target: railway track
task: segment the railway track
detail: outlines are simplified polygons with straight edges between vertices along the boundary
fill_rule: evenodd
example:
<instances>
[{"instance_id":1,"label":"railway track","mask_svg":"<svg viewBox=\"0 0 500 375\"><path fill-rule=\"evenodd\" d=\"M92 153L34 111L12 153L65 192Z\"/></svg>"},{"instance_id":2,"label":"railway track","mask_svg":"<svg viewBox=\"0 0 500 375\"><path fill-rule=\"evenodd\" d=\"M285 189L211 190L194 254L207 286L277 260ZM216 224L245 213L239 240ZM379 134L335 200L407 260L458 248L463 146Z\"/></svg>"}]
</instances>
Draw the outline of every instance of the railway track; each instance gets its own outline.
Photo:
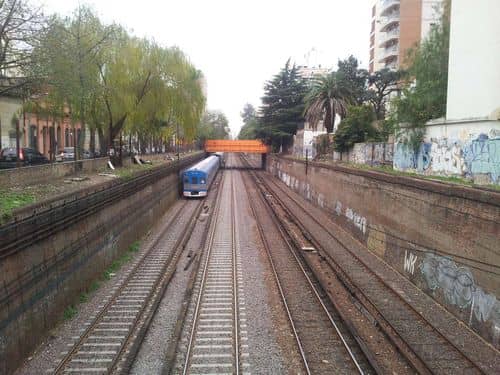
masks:
<instances>
[{"instance_id":1,"label":"railway track","mask_svg":"<svg viewBox=\"0 0 500 375\"><path fill-rule=\"evenodd\" d=\"M56 374L69 373L124 373L128 372L157 307L166 288L176 269L177 263L188 239L203 205L203 201L183 201L170 218L169 222L155 238L142 257L135 262L127 276L122 280L94 318L90 320L80 336L74 338L74 343L69 345L68 351L62 353L62 358L55 368L49 371Z\"/></svg>"},{"instance_id":2,"label":"railway track","mask_svg":"<svg viewBox=\"0 0 500 375\"><path fill-rule=\"evenodd\" d=\"M211 224L203 259L194 288L192 304L184 319L185 331L182 344L178 344L177 365L173 372L185 374L245 374L249 365L247 361L248 353L244 292L241 285L241 267L239 259L238 234L238 225L235 213L237 204L232 172L224 172L220 195L230 196L230 199L218 199L214 214L214 219Z\"/></svg>"},{"instance_id":3,"label":"railway track","mask_svg":"<svg viewBox=\"0 0 500 375\"><path fill-rule=\"evenodd\" d=\"M268 205L258 192L251 194L247 187L248 199L253 202L251 206L252 212L257 224L258 231L268 257L274 277L277 285L302 359L304 373L309 374L357 373L362 374L369 374L374 372L355 340L344 326L342 321L328 301L318 283L302 263L296 253L295 248ZM246 173L246 187L256 184L250 180L250 175Z\"/></svg>"},{"instance_id":4,"label":"railway track","mask_svg":"<svg viewBox=\"0 0 500 375\"><path fill-rule=\"evenodd\" d=\"M380 328L417 372L424 374L429 373L451 374L460 373L474 374L479 373L497 373L499 368L498 359L493 348L485 353L477 352L475 356L470 354L475 350L469 347L469 352L465 353L463 348L448 340L440 329L424 318L408 301L403 298L393 285L386 283L370 266L364 259L341 241L328 225L311 212L306 206L283 187L271 179L261 179L260 183L264 184L268 190L293 222L303 233L307 233L314 247L328 263L331 269L349 290L352 295L374 319ZM305 221L313 224L306 228ZM348 269L349 275L344 271Z\"/></svg>"}]
</instances>

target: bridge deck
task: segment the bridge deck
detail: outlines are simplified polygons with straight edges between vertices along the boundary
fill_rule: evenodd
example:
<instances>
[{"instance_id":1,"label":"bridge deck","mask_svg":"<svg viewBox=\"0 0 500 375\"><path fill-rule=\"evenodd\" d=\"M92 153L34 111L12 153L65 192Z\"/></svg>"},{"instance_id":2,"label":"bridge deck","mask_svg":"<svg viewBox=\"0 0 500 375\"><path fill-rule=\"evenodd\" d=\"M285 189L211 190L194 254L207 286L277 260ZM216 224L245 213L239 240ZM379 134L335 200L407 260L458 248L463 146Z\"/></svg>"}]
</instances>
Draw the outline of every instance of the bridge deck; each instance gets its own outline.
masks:
<instances>
[{"instance_id":1,"label":"bridge deck","mask_svg":"<svg viewBox=\"0 0 500 375\"><path fill-rule=\"evenodd\" d=\"M258 140L207 140L205 143L205 150L208 152L218 152L249 153L257 153L264 154L270 152L269 147L265 145L262 141Z\"/></svg>"}]
</instances>

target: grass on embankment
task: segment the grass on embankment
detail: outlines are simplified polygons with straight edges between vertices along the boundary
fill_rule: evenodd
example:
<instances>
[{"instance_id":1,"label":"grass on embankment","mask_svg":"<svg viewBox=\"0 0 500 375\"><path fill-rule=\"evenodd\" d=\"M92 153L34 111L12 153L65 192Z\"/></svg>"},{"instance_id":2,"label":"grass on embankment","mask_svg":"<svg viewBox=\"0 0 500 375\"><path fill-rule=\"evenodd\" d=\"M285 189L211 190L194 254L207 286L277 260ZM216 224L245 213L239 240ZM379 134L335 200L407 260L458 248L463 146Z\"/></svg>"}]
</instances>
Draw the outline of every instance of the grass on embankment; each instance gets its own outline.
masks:
<instances>
[{"instance_id":1,"label":"grass on embankment","mask_svg":"<svg viewBox=\"0 0 500 375\"><path fill-rule=\"evenodd\" d=\"M35 197L32 193L22 192L17 192L2 190L0 190L0 224L9 220L12 216L12 211L17 208L25 206L35 202Z\"/></svg>"},{"instance_id":2,"label":"grass on embankment","mask_svg":"<svg viewBox=\"0 0 500 375\"><path fill-rule=\"evenodd\" d=\"M359 164L344 162L340 162L339 165L344 165L348 167L365 170L369 170L381 172L391 174L391 175L407 177L444 182L453 184L466 186L476 188L483 188L495 190L500 190L500 184L489 184L483 185L475 184L472 180L454 176L425 175L420 174L411 172L407 172L395 170L390 166L372 166L364 164Z\"/></svg>"},{"instance_id":3,"label":"grass on embankment","mask_svg":"<svg viewBox=\"0 0 500 375\"><path fill-rule=\"evenodd\" d=\"M89 295L90 295L99 289L103 281L110 280L116 273L124 265L132 259L134 254L138 252L140 248L140 241L136 241L131 244L126 252L112 263L103 273L101 277L97 280L93 281L86 290L87 291L81 293L79 297L78 303L70 305L64 310L63 314L64 320L69 320L73 318L78 312L78 304L87 302L89 299Z\"/></svg>"},{"instance_id":4,"label":"grass on embankment","mask_svg":"<svg viewBox=\"0 0 500 375\"><path fill-rule=\"evenodd\" d=\"M141 165L133 164L130 166L126 167L118 168L114 171L112 171L112 173L125 180L129 180L133 178L139 171L148 170L154 167L153 166L152 164L143 164ZM159 164L155 164L156 167Z\"/></svg>"}]
</instances>

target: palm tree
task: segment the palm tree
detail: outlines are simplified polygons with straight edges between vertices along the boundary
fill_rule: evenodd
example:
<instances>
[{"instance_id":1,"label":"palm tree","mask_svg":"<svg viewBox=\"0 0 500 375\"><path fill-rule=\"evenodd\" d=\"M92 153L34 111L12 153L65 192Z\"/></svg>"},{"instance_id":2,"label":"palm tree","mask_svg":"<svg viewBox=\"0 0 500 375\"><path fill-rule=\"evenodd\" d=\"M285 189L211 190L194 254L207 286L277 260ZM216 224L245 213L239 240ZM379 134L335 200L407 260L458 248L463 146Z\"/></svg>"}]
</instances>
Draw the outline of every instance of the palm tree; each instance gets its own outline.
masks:
<instances>
[{"instance_id":1,"label":"palm tree","mask_svg":"<svg viewBox=\"0 0 500 375\"><path fill-rule=\"evenodd\" d=\"M304 114L306 121L308 121L314 130L322 119L328 134L333 132L336 114L343 118L347 115L347 107L352 101L352 94L348 88L340 84L335 72L325 75L317 75L313 80L309 91L305 98L306 104Z\"/></svg>"}]
</instances>

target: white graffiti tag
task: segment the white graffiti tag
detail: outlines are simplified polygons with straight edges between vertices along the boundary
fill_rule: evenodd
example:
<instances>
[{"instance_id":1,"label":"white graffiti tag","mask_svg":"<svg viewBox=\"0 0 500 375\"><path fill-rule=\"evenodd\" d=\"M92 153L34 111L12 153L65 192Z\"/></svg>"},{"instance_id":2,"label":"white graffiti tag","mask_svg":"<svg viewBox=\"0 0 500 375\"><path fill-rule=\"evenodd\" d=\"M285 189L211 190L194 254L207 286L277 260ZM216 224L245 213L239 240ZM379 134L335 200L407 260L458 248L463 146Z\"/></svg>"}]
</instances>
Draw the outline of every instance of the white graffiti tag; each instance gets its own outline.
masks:
<instances>
[{"instance_id":1,"label":"white graffiti tag","mask_svg":"<svg viewBox=\"0 0 500 375\"><path fill-rule=\"evenodd\" d=\"M361 230L364 235L366 232L367 221L366 218L360 215L354 211L350 208L346 208L346 214L345 214L348 220L352 221L357 228Z\"/></svg>"},{"instance_id":2,"label":"white graffiti tag","mask_svg":"<svg viewBox=\"0 0 500 375\"><path fill-rule=\"evenodd\" d=\"M415 264L417 260L417 256L411 253L412 252L408 253L405 249L404 268L404 270L407 272L411 273L413 276L415 268Z\"/></svg>"},{"instance_id":3,"label":"white graffiti tag","mask_svg":"<svg viewBox=\"0 0 500 375\"><path fill-rule=\"evenodd\" d=\"M335 211L338 216L340 216L342 213L342 203L339 201L337 201L336 204Z\"/></svg>"}]
</instances>

